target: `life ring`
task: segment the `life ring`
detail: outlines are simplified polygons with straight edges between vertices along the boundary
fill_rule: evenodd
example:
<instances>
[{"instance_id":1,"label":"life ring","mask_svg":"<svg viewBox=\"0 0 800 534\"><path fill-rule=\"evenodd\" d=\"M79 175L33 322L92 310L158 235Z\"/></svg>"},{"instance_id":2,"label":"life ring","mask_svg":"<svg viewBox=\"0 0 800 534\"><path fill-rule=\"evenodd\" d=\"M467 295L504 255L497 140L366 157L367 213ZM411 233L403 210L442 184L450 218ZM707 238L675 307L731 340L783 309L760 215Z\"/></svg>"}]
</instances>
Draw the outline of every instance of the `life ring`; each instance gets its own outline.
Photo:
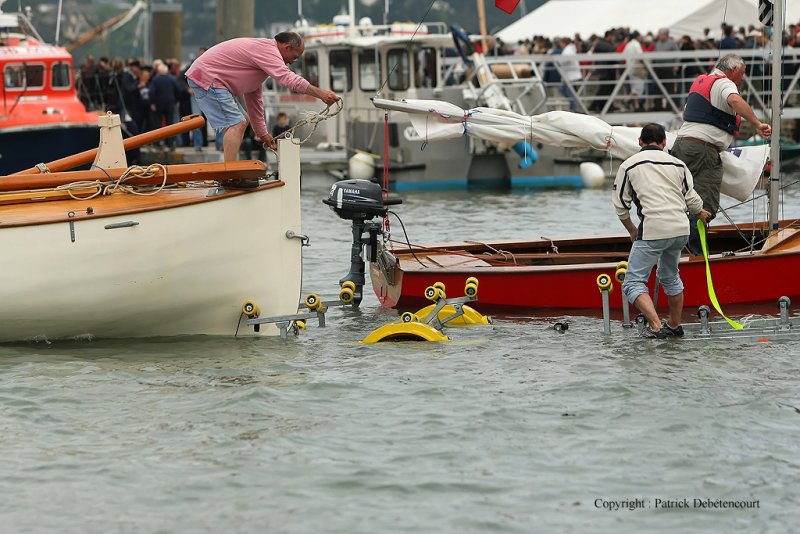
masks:
<instances>
[{"instance_id":1,"label":"life ring","mask_svg":"<svg viewBox=\"0 0 800 534\"><path fill-rule=\"evenodd\" d=\"M474 66L474 62L469 58L475 52L475 48L464 29L459 24L455 24L450 27L455 47L462 60L466 65L471 67Z\"/></svg>"}]
</instances>

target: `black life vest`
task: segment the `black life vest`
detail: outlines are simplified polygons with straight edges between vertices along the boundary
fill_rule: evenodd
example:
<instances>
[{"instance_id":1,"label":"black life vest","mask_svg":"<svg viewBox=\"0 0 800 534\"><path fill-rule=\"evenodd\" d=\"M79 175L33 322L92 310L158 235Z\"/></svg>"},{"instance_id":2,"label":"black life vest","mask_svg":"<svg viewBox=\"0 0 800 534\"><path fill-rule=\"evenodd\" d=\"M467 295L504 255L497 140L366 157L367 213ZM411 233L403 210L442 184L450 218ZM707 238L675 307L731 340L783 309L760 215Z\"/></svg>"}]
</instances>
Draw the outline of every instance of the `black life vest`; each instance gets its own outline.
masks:
<instances>
[{"instance_id":1,"label":"black life vest","mask_svg":"<svg viewBox=\"0 0 800 534\"><path fill-rule=\"evenodd\" d=\"M739 114L731 114L713 106L710 100L710 95L713 84L718 80L727 76L719 74L704 74L697 77L691 86L685 107L683 117L685 121L708 124L712 125L721 129L732 135L737 135L741 118Z\"/></svg>"}]
</instances>

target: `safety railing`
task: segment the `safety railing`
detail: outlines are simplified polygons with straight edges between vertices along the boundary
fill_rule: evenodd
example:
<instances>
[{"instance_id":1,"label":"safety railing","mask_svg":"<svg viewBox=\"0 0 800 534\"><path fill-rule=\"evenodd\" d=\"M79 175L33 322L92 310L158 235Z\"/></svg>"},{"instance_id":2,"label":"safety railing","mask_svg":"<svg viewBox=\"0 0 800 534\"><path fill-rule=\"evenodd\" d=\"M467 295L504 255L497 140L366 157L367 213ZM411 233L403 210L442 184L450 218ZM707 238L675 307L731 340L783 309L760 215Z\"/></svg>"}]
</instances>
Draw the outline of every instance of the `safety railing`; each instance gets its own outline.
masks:
<instances>
[{"instance_id":1,"label":"safety railing","mask_svg":"<svg viewBox=\"0 0 800 534\"><path fill-rule=\"evenodd\" d=\"M708 50L681 52L656 52L631 55L617 53L601 54L509 56L518 61L529 61L533 66L530 84L542 87L547 97L546 102L538 111L568 109L597 116L613 124L628 124L651 120L669 121L680 118L691 84L698 74L710 71L718 59L728 52L734 52L744 59L746 66L746 76L740 88L741 95L761 118L769 118L771 102L771 58L767 49L739 49L731 51ZM782 57L783 77L782 115L784 119L800 118L800 99L797 94L800 75L800 49L786 48ZM508 56L486 58L489 65L506 65ZM577 70L581 76L574 76Z\"/></svg>"}]
</instances>

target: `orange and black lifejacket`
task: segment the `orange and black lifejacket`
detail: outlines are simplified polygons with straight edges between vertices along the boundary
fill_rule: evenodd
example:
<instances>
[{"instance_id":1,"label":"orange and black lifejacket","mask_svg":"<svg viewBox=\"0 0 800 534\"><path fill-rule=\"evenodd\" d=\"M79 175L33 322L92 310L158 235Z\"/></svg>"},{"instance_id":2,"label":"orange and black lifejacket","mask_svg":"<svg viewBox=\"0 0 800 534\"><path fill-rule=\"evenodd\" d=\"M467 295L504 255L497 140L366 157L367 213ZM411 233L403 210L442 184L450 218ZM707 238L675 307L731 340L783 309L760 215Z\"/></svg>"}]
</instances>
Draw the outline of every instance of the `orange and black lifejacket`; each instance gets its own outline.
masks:
<instances>
[{"instance_id":1,"label":"orange and black lifejacket","mask_svg":"<svg viewBox=\"0 0 800 534\"><path fill-rule=\"evenodd\" d=\"M738 132L741 118L739 114L731 114L713 106L710 99L710 95L713 84L718 80L727 76L719 74L704 74L697 77L691 86L685 107L683 117L685 121L708 124L715 126L735 136Z\"/></svg>"}]
</instances>

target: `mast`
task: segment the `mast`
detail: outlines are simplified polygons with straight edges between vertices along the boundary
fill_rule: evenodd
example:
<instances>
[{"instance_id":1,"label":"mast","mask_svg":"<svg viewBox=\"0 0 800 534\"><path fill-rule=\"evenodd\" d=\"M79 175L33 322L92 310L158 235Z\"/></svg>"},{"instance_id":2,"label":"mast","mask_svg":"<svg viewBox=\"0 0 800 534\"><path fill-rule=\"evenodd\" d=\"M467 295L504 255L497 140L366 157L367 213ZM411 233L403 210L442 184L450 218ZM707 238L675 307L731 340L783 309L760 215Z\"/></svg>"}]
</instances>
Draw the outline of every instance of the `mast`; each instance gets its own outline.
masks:
<instances>
[{"instance_id":1,"label":"mast","mask_svg":"<svg viewBox=\"0 0 800 534\"><path fill-rule=\"evenodd\" d=\"M486 19L485 13L484 0L477 0L477 5L479 20L482 47L484 56L485 55L489 57L490 53L487 47L487 40L486 36L487 32Z\"/></svg>"},{"instance_id":2,"label":"mast","mask_svg":"<svg viewBox=\"0 0 800 534\"><path fill-rule=\"evenodd\" d=\"M781 105L781 92L783 20L783 0L776 0L773 4L774 14L772 22L772 44L771 109L772 135L770 141L770 154L771 166L768 196L769 216L769 226L771 231L776 231L778 227L779 213L779 197L781 180L780 159L780 133L781 119L780 115Z\"/></svg>"}]
</instances>

